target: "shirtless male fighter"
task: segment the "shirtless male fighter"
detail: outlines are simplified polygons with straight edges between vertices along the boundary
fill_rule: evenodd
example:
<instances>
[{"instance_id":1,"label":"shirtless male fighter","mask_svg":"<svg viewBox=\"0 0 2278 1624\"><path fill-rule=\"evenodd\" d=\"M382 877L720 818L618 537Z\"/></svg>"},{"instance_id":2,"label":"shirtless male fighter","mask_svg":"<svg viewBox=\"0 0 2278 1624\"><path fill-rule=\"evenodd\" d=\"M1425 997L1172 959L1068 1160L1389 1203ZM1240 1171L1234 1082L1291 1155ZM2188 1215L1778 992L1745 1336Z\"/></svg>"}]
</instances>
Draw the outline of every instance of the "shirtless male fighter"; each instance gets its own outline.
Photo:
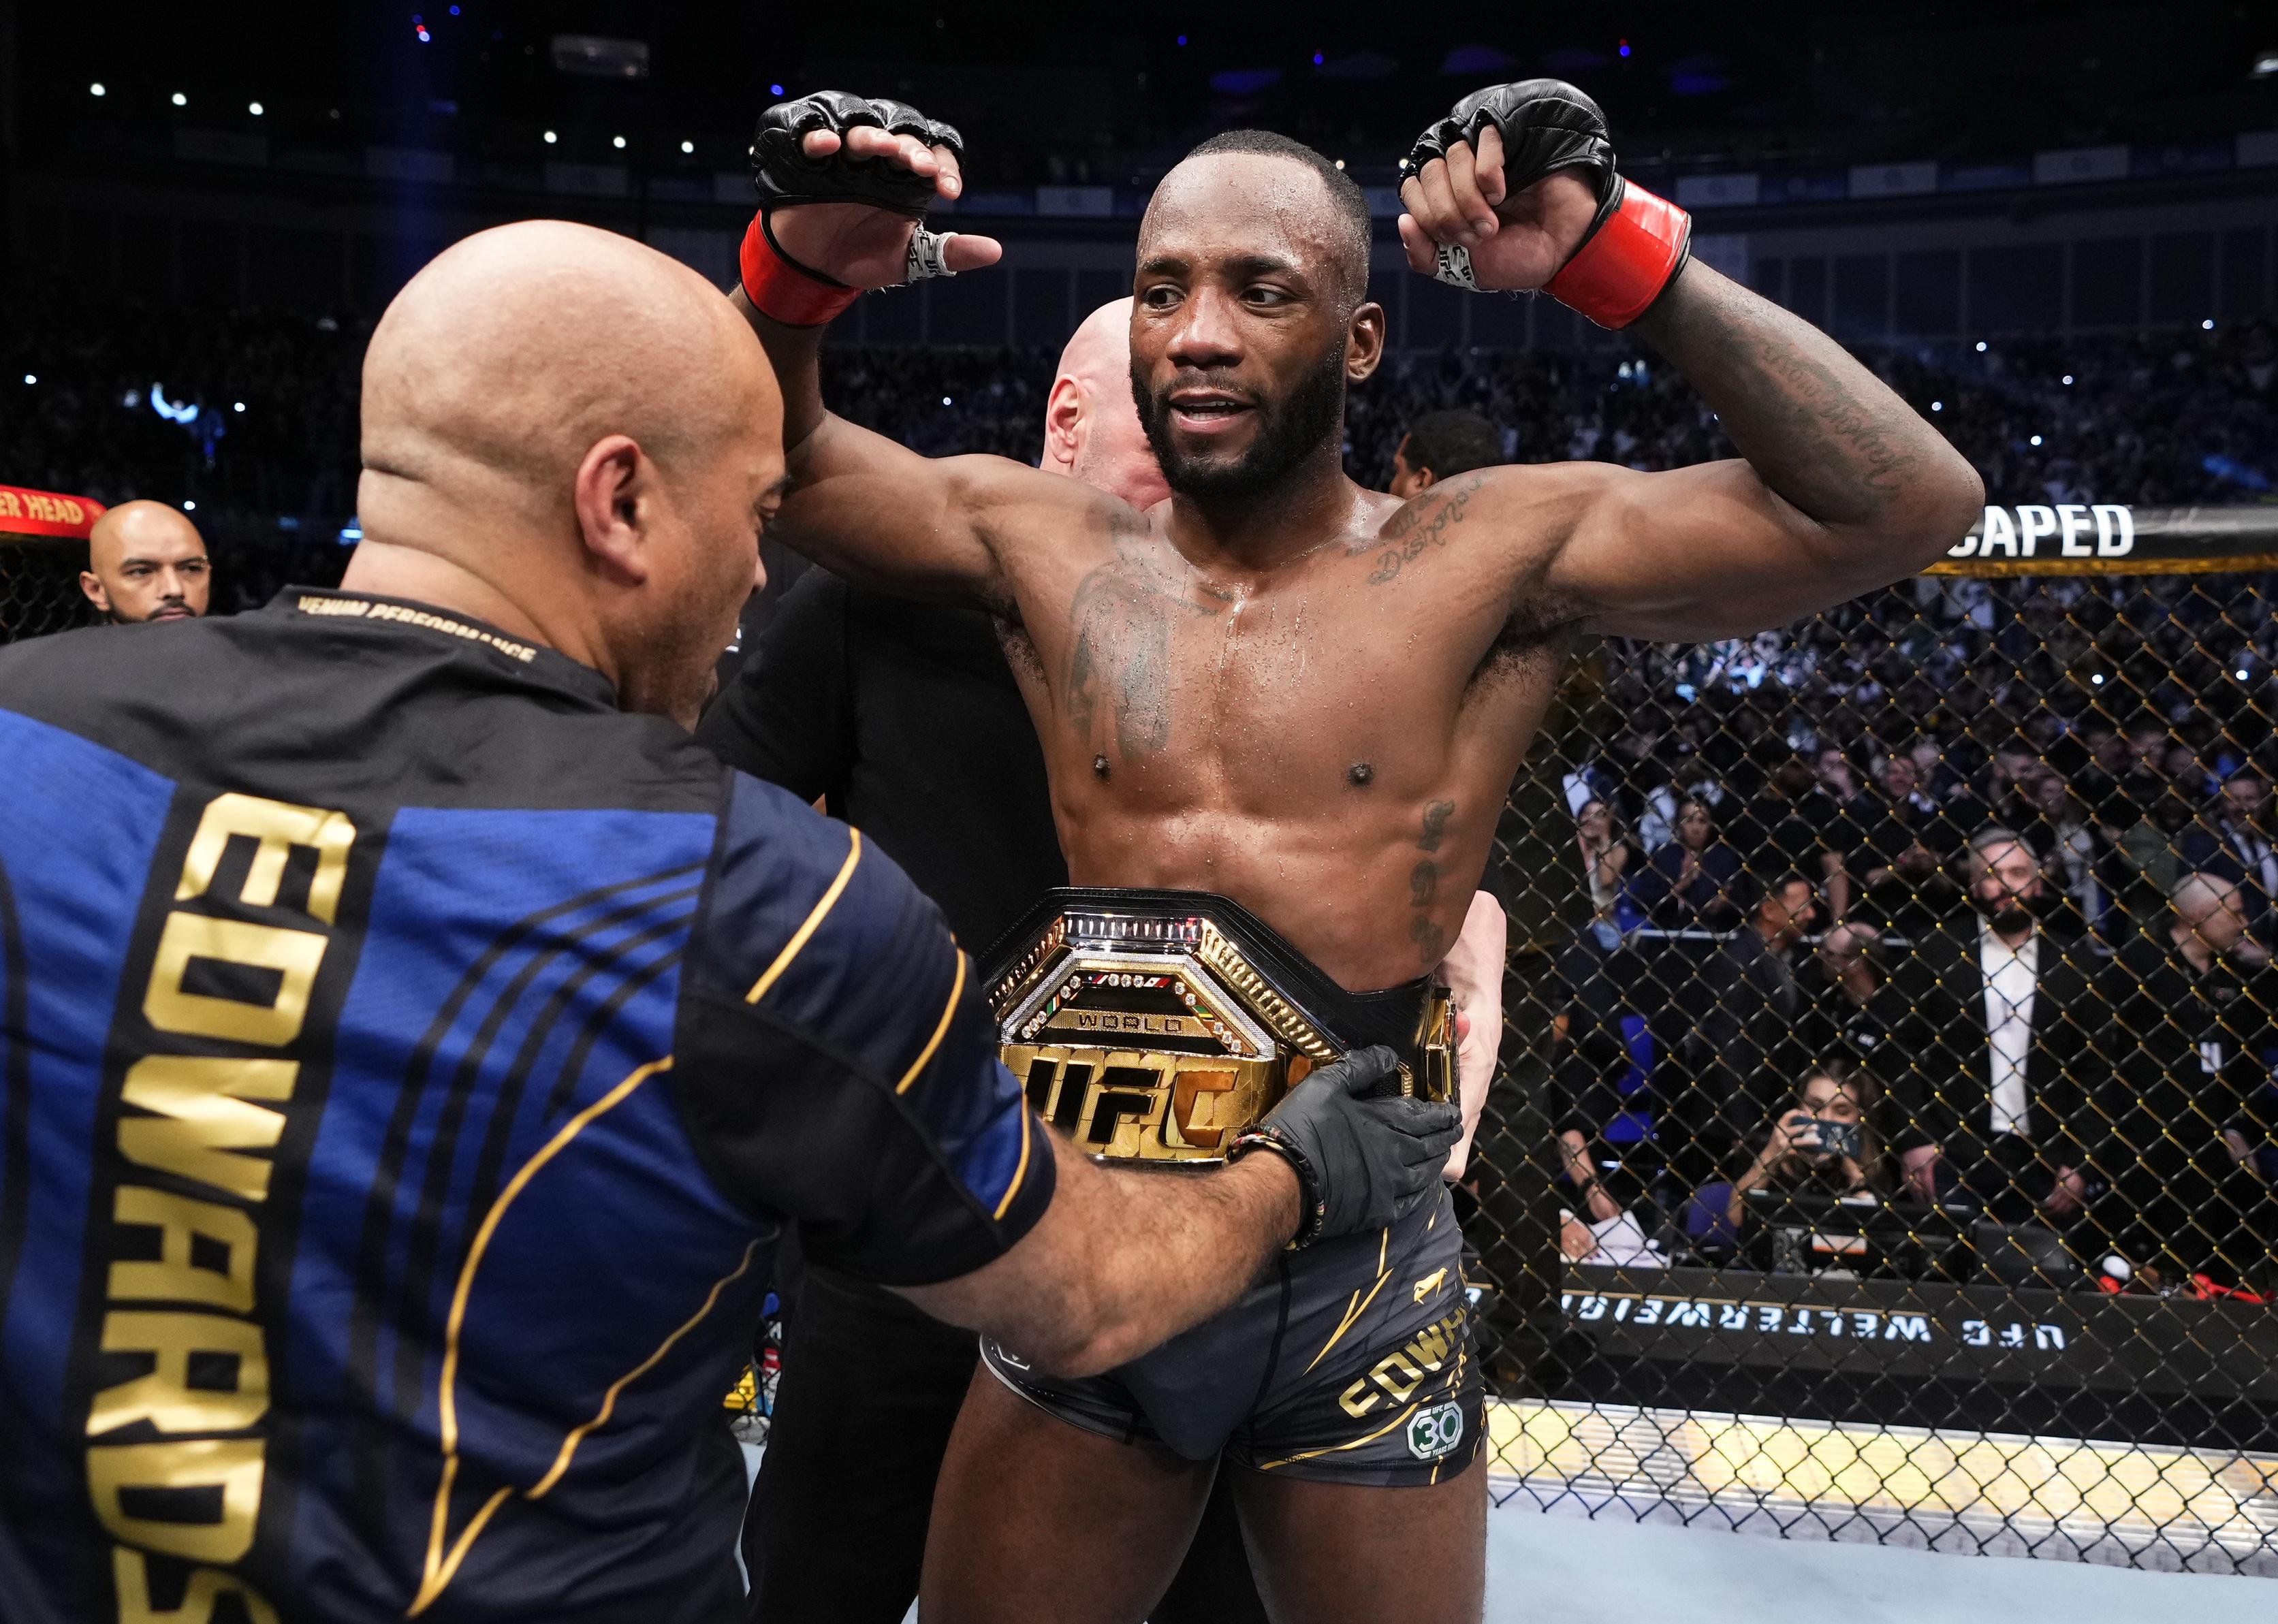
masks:
<instances>
[{"instance_id":1,"label":"shirtless male fighter","mask_svg":"<svg viewBox=\"0 0 2278 1624\"><path fill-rule=\"evenodd\" d=\"M1143 514L1086 486L992 456L926 459L829 414L816 382L822 327L863 289L993 263L997 243L921 231L928 203L959 194L958 135L905 106L829 93L770 108L753 147L762 211L745 240L738 305L755 324L783 381L792 487L778 520L784 539L854 578L977 603L992 612L1042 736L1062 845L1079 886L991 993L1077 942L1139 950L1154 935L1257 970L1290 1068L1388 1010L1424 1011L1410 1058L1428 1075L1428 971L1446 952L1484 865L1499 812L1571 640L1592 632L1689 641L1772 627L1919 571L1963 533L1981 503L1979 479L1922 418L1822 333L1688 257L1686 215L1617 176L1600 111L1573 87L1540 80L1479 92L1429 128L1412 152L1400 231L1412 268L1484 290L1540 290L1655 346L1716 410L1742 458L1654 475L1586 463L1478 469L1404 502L1357 487L1341 469L1342 399L1380 360L1386 317L1365 296L1371 223L1358 188L1314 152L1279 136L1242 131L1204 141L1158 187L1139 231L1131 345L1134 393L1173 496ZM1476 1620L1482 1610L1485 1488L1479 1373L1466 1354L1456 1228L1443 1204L1382 1231L1291 1252L1237 1305L1142 1360L1087 1381L1051 1380L988 1344L937 1493L921 1608L928 1621L1142 1619L1172 1570L1221 1457L1237 1468L1236 1495L1269 1608L1283 1620ZM1161 1159L1259 1147L1216 1103L1100 1086L1063 1117L1077 1066L1053 1079L1043 1056L1112 976L1057 969L1008 1016L1007 1056L1051 1114L1115 1153ZM1190 999L1215 984L1184 970L1130 979ZM1201 1028L1238 1048L1239 1010ZM1134 1018L1189 1033L1174 1012Z\"/></svg>"}]
</instances>

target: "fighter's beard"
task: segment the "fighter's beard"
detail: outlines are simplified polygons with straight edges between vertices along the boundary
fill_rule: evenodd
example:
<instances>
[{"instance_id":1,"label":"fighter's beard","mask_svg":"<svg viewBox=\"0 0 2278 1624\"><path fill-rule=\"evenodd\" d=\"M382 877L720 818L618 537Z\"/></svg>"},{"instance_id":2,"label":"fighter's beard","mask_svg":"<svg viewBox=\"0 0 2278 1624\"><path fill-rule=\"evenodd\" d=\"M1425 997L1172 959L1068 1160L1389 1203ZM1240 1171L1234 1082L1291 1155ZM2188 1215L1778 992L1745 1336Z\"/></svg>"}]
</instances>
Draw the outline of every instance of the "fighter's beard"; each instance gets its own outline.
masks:
<instances>
[{"instance_id":1,"label":"fighter's beard","mask_svg":"<svg viewBox=\"0 0 2278 1624\"><path fill-rule=\"evenodd\" d=\"M1134 400L1143 427L1167 484L1174 492L1205 500L1256 499L1280 485L1330 438L1342 432L1345 391L1344 356L1342 346L1331 348L1288 397L1275 405L1260 401L1251 407L1260 421L1257 435L1247 450L1228 462L1181 455L1171 435L1169 400L1149 391L1135 361L1132 379Z\"/></svg>"}]
</instances>

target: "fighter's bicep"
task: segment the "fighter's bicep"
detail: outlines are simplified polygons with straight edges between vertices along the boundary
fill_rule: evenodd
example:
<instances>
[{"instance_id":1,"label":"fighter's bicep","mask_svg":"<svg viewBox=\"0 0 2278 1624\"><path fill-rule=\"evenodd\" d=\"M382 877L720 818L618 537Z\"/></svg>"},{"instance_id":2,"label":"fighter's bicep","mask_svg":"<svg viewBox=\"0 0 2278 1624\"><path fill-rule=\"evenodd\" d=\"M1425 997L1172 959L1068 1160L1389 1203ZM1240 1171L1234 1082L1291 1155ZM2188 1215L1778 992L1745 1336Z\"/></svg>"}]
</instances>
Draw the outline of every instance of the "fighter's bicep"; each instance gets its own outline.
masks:
<instances>
[{"instance_id":1,"label":"fighter's bicep","mask_svg":"<svg viewBox=\"0 0 2278 1624\"><path fill-rule=\"evenodd\" d=\"M1610 467L1594 469L1594 486L1576 506L1546 568L1550 593L1576 606L1579 621L1587 631L1680 642L1744 634L1785 622L1827 601L1829 576L1852 562L1831 557L1825 532L1763 484L1747 463L1731 460L1654 474Z\"/></svg>"}]
</instances>

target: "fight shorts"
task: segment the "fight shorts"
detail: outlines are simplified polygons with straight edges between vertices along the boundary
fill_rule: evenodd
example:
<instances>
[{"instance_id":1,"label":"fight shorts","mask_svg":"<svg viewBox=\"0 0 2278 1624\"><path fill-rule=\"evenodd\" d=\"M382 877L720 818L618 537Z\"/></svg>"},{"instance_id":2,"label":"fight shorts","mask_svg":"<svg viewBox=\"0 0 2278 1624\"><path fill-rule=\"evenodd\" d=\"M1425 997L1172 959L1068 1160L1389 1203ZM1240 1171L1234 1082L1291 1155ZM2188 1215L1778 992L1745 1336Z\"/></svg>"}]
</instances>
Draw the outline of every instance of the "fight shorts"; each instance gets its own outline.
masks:
<instances>
[{"instance_id":1,"label":"fight shorts","mask_svg":"<svg viewBox=\"0 0 2278 1624\"><path fill-rule=\"evenodd\" d=\"M1357 1048L1385 1043L1401 1056L1400 1088L1436 1099L1456 1098L1454 1019L1446 988L1427 979L1377 993L1349 994L1238 903L1204 893L1064 888L1047 895L999 945L987 984L1005 1041L1004 1058L1036 1109L1097 1158L1163 1169L1208 1165L1312 1067ZM1480 1445L1484 1400L1461 1272L1461 1236L1444 1191L1391 1225L1287 1252L1234 1306L1139 1358L1097 1377L1050 1376L984 1338L982 1362L1012 1390L1069 1423L1124 1442L1149 1442L1196 1462L1219 1456L1253 1470L1362 1486L1426 1485L1464 1470Z\"/></svg>"}]
</instances>

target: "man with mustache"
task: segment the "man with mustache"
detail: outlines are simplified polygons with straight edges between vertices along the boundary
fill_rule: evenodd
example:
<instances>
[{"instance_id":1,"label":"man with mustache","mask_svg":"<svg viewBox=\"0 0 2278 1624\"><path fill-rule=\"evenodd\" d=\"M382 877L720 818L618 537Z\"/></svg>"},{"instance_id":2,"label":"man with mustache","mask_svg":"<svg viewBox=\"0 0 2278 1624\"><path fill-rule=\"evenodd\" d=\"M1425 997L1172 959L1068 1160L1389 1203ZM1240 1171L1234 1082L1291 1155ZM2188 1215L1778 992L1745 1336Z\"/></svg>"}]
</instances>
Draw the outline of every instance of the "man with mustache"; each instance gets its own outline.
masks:
<instances>
[{"instance_id":1,"label":"man with mustache","mask_svg":"<svg viewBox=\"0 0 2278 1624\"><path fill-rule=\"evenodd\" d=\"M211 570L203 540L191 521L180 511L158 501L141 499L109 508L89 531L89 568L80 574L81 589L90 602L115 625L203 617L208 611Z\"/></svg>"},{"instance_id":2,"label":"man with mustache","mask_svg":"<svg viewBox=\"0 0 2278 1624\"><path fill-rule=\"evenodd\" d=\"M1592 632L1688 640L1774 626L1920 570L1964 531L1981 502L1977 477L1907 406L1811 327L1687 258L1684 214L1617 176L1601 114L1571 86L1536 80L1468 97L1413 150L1401 231L1411 266L1479 289L1544 289L1611 328L1632 326L1697 385L1744 458L1655 475L1594 464L1477 469L1405 502L1358 488L1342 470L1343 396L1380 362L1386 316L1366 296L1371 224L1359 189L1317 153L1280 135L1238 131L1204 141L1158 186L1140 230L1131 339L1134 395L1173 498L1145 514L1079 484L987 456L927 460L829 415L817 384L821 330L863 289L994 263L998 244L916 227L932 197L960 191L958 134L904 106L829 92L770 109L753 147L761 200L732 298L758 330L784 383L791 486L778 522L784 539L841 570L989 609L1042 735L1062 849L1080 885L989 983L1032 1098L1107 1155L1170 1161L1272 1147L1218 1105L1146 1092L1238 1022L1196 1026L1169 1005L1088 1006L1105 972L1032 984L1069 944L1177 942L1235 947L1273 996L1252 1002L1278 1023L1269 1057L1227 1065L1296 1068L1342 1034L1406 1024L1415 1086L1445 1086L1445 1032L1429 981L1469 903L1507 794L1571 642ZM1456 1226L1444 1203L1381 1231L1288 1254L1235 1307L1146 1357L1082 1382L1043 1376L1015 1348L988 1343L936 1497L921 1607L929 1620L1140 1618L1167 1581L1221 1460L1228 1461L1268 1609L1285 1620L1477 1619L1483 1603L1485 1493L1479 1376L1468 1353ZM1171 1035L1137 1053L1067 1033L1116 1018Z\"/></svg>"}]
</instances>

